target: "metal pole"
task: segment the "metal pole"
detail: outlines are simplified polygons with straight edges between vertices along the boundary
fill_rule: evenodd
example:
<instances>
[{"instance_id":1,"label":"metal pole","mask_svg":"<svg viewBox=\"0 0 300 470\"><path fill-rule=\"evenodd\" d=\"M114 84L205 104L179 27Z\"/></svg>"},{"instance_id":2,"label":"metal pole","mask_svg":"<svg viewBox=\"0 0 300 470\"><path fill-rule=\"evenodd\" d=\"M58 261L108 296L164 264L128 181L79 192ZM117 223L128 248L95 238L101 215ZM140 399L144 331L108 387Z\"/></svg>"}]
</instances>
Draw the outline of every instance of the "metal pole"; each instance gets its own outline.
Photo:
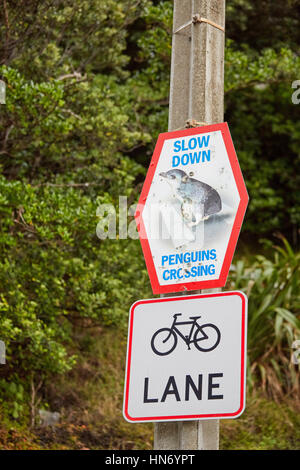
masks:
<instances>
[{"instance_id":1,"label":"metal pole","mask_svg":"<svg viewBox=\"0 0 300 470\"><path fill-rule=\"evenodd\" d=\"M209 124L223 122L224 110L224 32L220 29L207 22L192 22L194 15L208 20L225 29L225 0L174 0L173 31L180 30L177 34L173 34L169 114L169 131L184 128L188 120ZM155 423L154 428L154 450L217 450L219 446L219 420L205 420L203 421L190 421ZM215 292L219 289L212 289L204 292ZM185 23L190 23L186 28L181 28Z\"/></svg>"}]
</instances>

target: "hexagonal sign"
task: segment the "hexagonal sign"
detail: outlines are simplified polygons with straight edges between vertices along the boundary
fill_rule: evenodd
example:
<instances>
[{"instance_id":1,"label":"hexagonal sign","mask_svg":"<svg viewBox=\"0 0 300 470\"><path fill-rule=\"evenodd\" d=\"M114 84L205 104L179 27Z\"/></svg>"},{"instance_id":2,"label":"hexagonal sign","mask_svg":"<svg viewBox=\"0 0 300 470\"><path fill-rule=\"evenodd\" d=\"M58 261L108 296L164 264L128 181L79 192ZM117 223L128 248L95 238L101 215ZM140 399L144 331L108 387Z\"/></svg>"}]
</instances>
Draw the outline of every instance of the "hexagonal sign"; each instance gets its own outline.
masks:
<instances>
[{"instance_id":1,"label":"hexagonal sign","mask_svg":"<svg viewBox=\"0 0 300 470\"><path fill-rule=\"evenodd\" d=\"M152 287L154 294L221 287L225 285L248 202L248 196L227 123L218 124L160 134L154 152L144 184L135 215L140 239Z\"/></svg>"}]
</instances>

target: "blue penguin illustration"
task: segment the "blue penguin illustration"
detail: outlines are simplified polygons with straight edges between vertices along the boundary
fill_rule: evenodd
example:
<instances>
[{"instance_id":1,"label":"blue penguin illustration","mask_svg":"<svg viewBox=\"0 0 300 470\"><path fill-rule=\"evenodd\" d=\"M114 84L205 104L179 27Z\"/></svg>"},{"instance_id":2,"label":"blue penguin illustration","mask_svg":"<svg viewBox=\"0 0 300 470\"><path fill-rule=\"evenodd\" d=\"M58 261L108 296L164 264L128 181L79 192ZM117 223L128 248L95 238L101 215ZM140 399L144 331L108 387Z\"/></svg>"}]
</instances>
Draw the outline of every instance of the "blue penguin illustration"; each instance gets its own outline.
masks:
<instances>
[{"instance_id":1,"label":"blue penguin illustration","mask_svg":"<svg viewBox=\"0 0 300 470\"><path fill-rule=\"evenodd\" d=\"M168 171L158 174L167 181L172 188L173 196L181 202L181 210L182 216L188 225L193 226L197 225L202 220L206 220L208 217L221 211L222 207L221 199L217 191L209 185L198 180L190 177L182 170L176 169L172 169Z\"/></svg>"}]
</instances>

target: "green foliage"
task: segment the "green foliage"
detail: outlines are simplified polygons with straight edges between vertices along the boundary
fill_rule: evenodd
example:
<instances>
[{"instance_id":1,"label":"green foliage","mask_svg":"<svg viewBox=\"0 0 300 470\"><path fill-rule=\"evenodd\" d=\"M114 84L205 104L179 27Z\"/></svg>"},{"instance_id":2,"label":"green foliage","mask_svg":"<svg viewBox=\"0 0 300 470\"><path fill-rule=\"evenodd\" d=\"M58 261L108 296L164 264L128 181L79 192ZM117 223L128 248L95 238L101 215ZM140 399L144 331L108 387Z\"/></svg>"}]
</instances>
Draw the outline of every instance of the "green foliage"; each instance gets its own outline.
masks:
<instances>
[{"instance_id":1,"label":"green foliage","mask_svg":"<svg viewBox=\"0 0 300 470\"><path fill-rule=\"evenodd\" d=\"M300 330L299 308L300 304L299 299L300 277L299 269L300 259L300 253L295 253L287 241L283 238L283 246L276 246L273 261L261 255L257 256L253 264L243 260L237 261L230 277L229 288L243 290L249 298L248 343L249 366L248 371L250 388L261 388L266 392L276 397L281 397L286 393L293 393L298 391L298 367L292 362L293 342L299 338Z\"/></svg>"},{"instance_id":2,"label":"green foliage","mask_svg":"<svg viewBox=\"0 0 300 470\"><path fill-rule=\"evenodd\" d=\"M24 393L24 389L22 384L13 382L8 383L4 380L0 378L0 389L1 395L6 397L6 400L3 400L0 398L1 407L6 411L7 415L9 415L13 418L16 419L21 417L24 411L24 400L25 398ZM5 403L7 399L8 403Z\"/></svg>"},{"instance_id":3,"label":"green foliage","mask_svg":"<svg viewBox=\"0 0 300 470\"><path fill-rule=\"evenodd\" d=\"M299 414L291 407L263 399L258 395L249 398L245 412L238 420L222 420L220 427L220 448L224 450L294 450L298 448L300 436L299 429Z\"/></svg>"},{"instance_id":4,"label":"green foliage","mask_svg":"<svg viewBox=\"0 0 300 470\"><path fill-rule=\"evenodd\" d=\"M1 339L5 341L7 347L8 363L17 364L25 371L36 370L42 375L65 372L74 362L73 356L67 358L65 344L71 340L72 324L80 324L80 319L89 319L91 326L100 322L105 324L118 323L122 329L126 323L123 305L132 302L146 283L146 272L141 262L139 242L107 240L101 242L96 236L95 229L97 221L96 212L98 201L94 201L73 187L33 186L19 182L9 182L1 176L0 184L1 194L5 194L1 209L2 243L5 255L1 262L0 279L2 291L0 309L3 314L0 318ZM144 274L136 281L137 270Z\"/></svg>"},{"instance_id":5,"label":"green foliage","mask_svg":"<svg viewBox=\"0 0 300 470\"><path fill-rule=\"evenodd\" d=\"M65 373L73 367L79 353L74 338L74 330L112 324L124 331L127 327L127 307L149 286L138 240L99 240L96 235L97 218L96 211L99 203L110 203L117 207L119 195L127 196L131 204L137 198L136 179L144 175L144 168L127 155L131 148L137 148L149 141L149 136L132 118L135 101L134 91L126 80L128 73L125 68L129 58L125 55L127 29L141 12L145 1L124 1L117 4L111 0L103 2L51 2L29 1L6 5L8 18L16 18L6 34L5 21L1 23L1 76L7 85L7 104L1 107L0 122L1 141L0 210L0 272L0 337L6 343L7 364L0 372L2 377L0 395L7 405L4 409L17 419L20 414L19 403L31 401L31 414L35 414L36 389L56 375ZM14 391L14 385L23 388L23 399Z\"/></svg>"},{"instance_id":6,"label":"green foliage","mask_svg":"<svg viewBox=\"0 0 300 470\"><path fill-rule=\"evenodd\" d=\"M0 337L7 345L7 365L0 369L0 400L5 413L10 413L15 420L28 415L29 401L33 421L37 389L44 392L54 376L71 371L80 354L75 332L109 325L122 330L126 329L128 306L138 298L152 296L138 240L99 240L96 235L97 207L102 203L118 206L120 195L128 197L128 205L136 202L158 133L167 130L173 1L129 0L66 0L21 0L17 2L4 2L0 14L0 76L7 84L6 103L0 109ZM278 230L296 242L299 219L299 194L295 190L299 177L299 129L298 109L291 101L291 82L299 77L300 64L297 52L299 21L292 13L297 3L280 1L269 11L269 2L235 0L227 3L228 14L225 70L226 114L233 136L251 200L245 223L245 233L266 238ZM255 264L237 264L233 286L247 291L251 280L249 339L253 388L260 381L270 393L295 389L295 372L288 362L289 348L297 330L295 293L300 279L294 272L298 257L287 244L286 251L272 261L265 257L256 259Z\"/></svg>"}]
</instances>

